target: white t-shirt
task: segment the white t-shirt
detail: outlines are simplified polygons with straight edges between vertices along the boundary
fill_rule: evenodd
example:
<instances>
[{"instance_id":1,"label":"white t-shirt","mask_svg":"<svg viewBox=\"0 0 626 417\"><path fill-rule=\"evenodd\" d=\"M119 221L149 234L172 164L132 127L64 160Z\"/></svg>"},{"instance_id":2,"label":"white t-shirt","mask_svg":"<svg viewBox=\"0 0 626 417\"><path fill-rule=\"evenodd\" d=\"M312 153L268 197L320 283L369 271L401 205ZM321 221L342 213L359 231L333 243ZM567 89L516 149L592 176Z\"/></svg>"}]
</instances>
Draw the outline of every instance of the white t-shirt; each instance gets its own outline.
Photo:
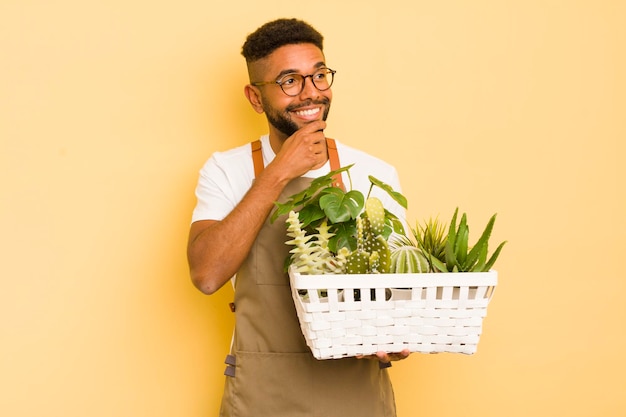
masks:
<instances>
[{"instance_id":1,"label":"white t-shirt","mask_svg":"<svg viewBox=\"0 0 626 417\"><path fill-rule=\"evenodd\" d=\"M196 189L197 204L192 215L192 222L203 220L221 220L227 216L241 200L252 185L255 178L251 147L249 143L224 152L216 152L208 160L201 169L198 183ZM342 175L343 181L347 190L359 190L367 198L371 183L368 178L369 174L389 185L397 192L401 192L399 178L395 167L383 161L364 152L342 144L336 141L340 163L342 167L353 164L349 171L349 177L345 171ZM380 198L385 208L405 222L405 210L399 205L384 191L375 186L370 195ZM261 136L263 159L265 167L274 159L275 155L269 142L269 134ZM304 177L317 178L330 172L330 165L328 161L324 166L316 170L309 171Z\"/></svg>"}]
</instances>

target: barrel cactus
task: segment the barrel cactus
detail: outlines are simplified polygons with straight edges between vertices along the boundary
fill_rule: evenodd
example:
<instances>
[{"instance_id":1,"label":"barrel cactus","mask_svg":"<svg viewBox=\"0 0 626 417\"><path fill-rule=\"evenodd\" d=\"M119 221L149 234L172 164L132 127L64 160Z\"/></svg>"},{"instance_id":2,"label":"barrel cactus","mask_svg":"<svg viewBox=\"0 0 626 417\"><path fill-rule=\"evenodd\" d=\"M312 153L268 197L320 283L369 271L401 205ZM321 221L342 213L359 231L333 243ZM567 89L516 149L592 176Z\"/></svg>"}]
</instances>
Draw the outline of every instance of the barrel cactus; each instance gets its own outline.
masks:
<instances>
[{"instance_id":1,"label":"barrel cactus","mask_svg":"<svg viewBox=\"0 0 626 417\"><path fill-rule=\"evenodd\" d=\"M406 245L395 248L391 253L391 265L390 272L395 273L424 273L429 272L429 265L427 259L417 247L409 245Z\"/></svg>"}]
</instances>

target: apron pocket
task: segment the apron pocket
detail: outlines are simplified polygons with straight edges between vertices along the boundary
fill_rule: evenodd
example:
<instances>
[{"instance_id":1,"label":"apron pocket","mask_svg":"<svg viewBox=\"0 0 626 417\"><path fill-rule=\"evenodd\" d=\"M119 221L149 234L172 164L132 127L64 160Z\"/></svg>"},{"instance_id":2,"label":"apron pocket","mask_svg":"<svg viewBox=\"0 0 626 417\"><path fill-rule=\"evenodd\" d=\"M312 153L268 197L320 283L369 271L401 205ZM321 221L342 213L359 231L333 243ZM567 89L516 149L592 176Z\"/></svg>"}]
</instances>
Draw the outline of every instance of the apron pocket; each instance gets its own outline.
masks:
<instances>
[{"instance_id":1,"label":"apron pocket","mask_svg":"<svg viewBox=\"0 0 626 417\"><path fill-rule=\"evenodd\" d=\"M226 378L227 389L225 400L230 403L231 413L223 414L233 417L348 417L352 416L365 417L380 417L395 416L395 407L391 385L387 372L379 369L377 362L365 359L359 360L352 358L318 361L309 353L284 353L244 352L238 351L236 355L236 376Z\"/></svg>"}]
</instances>

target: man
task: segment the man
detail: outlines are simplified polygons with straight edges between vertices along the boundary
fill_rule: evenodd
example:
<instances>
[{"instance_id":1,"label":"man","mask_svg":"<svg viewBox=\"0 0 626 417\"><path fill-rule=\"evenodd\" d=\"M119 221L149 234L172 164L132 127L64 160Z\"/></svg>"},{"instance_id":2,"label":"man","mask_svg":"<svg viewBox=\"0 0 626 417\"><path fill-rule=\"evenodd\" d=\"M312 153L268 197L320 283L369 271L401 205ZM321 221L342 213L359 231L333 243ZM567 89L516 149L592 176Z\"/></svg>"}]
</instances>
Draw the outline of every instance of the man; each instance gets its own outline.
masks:
<instances>
[{"instance_id":1,"label":"man","mask_svg":"<svg viewBox=\"0 0 626 417\"><path fill-rule=\"evenodd\" d=\"M305 188L313 178L326 174L337 161L324 134L332 97L331 87L335 73L325 63L322 35L306 23L295 19L278 19L262 26L248 36L242 51L246 60L250 82L243 91L256 112L265 114L270 132L260 138L260 149L254 152L249 144L212 155L202 169L196 192L198 202L193 214L188 246L188 256L192 281L202 293L213 294L236 274L234 311L236 315L236 325L231 354L227 359L226 380L220 415L236 417L395 416L395 405L392 388L386 368L392 360L407 358L409 351L392 354L381 352L369 358L348 358L337 360L315 360L307 346L300 329L283 264L289 250L284 219L271 223L269 217L276 201L281 201ZM367 195L369 188L368 175L373 175L399 191L399 182L395 168L376 158L337 142L336 147L341 165L355 164L343 181ZM402 218L404 211L384 193L379 196L388 209Z\"/></svg>"}]
</instances>

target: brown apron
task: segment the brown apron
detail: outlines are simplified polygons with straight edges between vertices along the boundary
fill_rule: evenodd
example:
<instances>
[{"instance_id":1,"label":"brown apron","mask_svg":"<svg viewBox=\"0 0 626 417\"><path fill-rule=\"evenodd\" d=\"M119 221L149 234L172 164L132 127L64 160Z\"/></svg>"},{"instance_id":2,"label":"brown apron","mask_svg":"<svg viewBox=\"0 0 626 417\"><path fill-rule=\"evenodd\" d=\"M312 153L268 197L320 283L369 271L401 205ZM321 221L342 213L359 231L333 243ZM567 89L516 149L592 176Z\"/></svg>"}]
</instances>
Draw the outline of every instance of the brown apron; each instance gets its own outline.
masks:
<instances>
[{"instance_id":1,"label":"brown apron","mask_svg":"<svg viewBox=\"0 0 626 417\"><path fill-rule=\"evenodd\" d=\"M393 392L387 369L380 369L376 360L349 358L330 360L318 360L313 357L302 334L291 295L288 276L284 271L284 262L288 254L285 218L281 217L272 223L267 219L237 276L235 292L236 327L231 354L227 359L229 363L220 413L221 417L391 417L396 416ZM297 178L290 182L283 191L279 200L284 201L290 196L306 188L311 178Z\"/></svg>"}]
</instances>

